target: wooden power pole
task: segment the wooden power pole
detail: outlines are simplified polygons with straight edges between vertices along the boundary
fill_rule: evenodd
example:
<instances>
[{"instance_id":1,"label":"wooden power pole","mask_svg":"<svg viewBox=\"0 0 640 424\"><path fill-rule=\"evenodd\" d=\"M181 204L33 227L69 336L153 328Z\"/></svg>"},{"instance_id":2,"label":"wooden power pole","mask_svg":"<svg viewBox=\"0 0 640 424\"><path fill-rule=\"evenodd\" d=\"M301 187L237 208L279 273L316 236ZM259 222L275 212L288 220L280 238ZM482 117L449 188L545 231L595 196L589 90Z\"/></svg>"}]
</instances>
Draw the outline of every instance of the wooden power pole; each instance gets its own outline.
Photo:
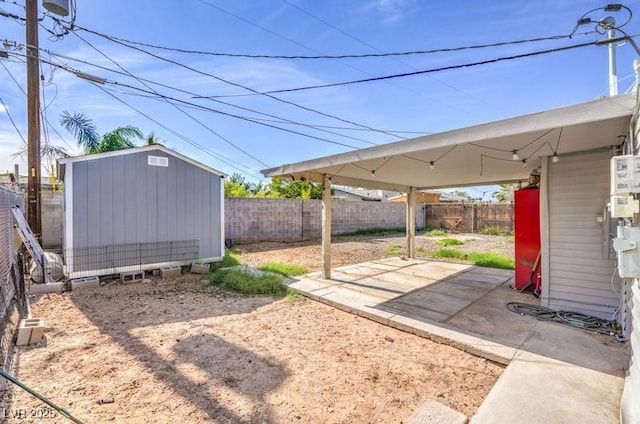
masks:
<instances>
[{"instance_id":1,"label":"wooden power pole","mask_svg":"<svg viewBox=\"0 0 640 424\"><path fill-rule=\"evenodd\" d=\"M41 152L40 140L41 134L39 89L40 85L39 53L38 38L38 22L37 18L38 10L37 0L26 0L26 33L27 55L26 59L27 85L27 108L28 130L27 142L28 164L27 197L27 221L33 233L40 242L41 240L41 160L40 156Z\"/></svg>"}]
</instances>

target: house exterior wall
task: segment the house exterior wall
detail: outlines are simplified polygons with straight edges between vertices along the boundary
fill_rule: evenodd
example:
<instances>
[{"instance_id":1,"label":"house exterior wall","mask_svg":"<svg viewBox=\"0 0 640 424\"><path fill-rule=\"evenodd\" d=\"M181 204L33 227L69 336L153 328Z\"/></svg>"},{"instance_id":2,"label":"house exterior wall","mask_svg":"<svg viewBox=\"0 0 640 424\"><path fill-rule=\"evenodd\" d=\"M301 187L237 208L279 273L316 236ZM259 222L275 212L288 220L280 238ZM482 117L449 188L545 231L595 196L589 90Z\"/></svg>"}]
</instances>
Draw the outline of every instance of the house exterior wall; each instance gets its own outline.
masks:
<instances>
[{"instance_id":1,"label":"house exterior wall","mask_svg":"<svg viewBox=\"0 0 640 424\"><path fill-rule=\"evenodd\" d=\"M611 281L616 262L607 258L608 230L597 218L605 216L604 208L609 199L609 172L610 154L606 152L592 152L563 157L558 163L548 163L546 187L548 206L543 204L542 215L548 210L548 254L543 254L543 285L549 285L543 290L542 303L556 310L570 310L610 319L620 304L618 293L612 288Z\"/></svg>"},{"instance_id":2,"label":"house exterior wall","mask_svg":"<svg viewBox=\"0 0 640 424\"><path fill-rule=\"evenodd\" d=\"M138 264L149 265L221 257L223 253L223 185L221 177L159 150L153 150L108 157L71 162L67 166L67 175L65 182L65 226L64 254L69 276L96 275L95 270L109 270L118 268L117 272L130 268L145 269ZM153 166L148 164L148 156L168 158L168 166Z\"/></svg>"},{"instance_id":3,"label":"house exterior wall","mask_svg":"<svg viewBox=\"0 0 640 424\"><path fill-rule=\"evenodd\" d=\"M630 284L627 310L630 315L630 331L628 337L631 348L631 358L627 372L621 403L621 424L630 424L640 422L640 403L638 400L640 397L640 286L637 279Z\"/></svg>"}]
</instances>

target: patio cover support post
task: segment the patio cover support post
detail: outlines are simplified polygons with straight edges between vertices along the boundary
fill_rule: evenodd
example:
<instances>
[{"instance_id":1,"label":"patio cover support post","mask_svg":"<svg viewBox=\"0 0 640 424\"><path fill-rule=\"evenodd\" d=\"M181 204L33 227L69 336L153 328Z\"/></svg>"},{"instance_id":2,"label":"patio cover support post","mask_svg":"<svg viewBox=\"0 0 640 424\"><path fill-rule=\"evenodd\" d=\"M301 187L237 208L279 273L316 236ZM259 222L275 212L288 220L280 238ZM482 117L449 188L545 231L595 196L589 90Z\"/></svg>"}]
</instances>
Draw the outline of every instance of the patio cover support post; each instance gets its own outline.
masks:
<instances>
[{"instance_id":1,"label":"patio cover support post","mask_svg":"<svg viewBox=\"0 0 640 424\"><path fill-rule=\"evenodd\" d=\"M322 279L331 279L331 218L332 214L331 207L332 203L331 196L331 182L330 178L327 174L323 174L323 181L322 204L322 247L321 251L322 257Z\"/></svg>"},{"instance_id":2,"label":"patio cover support post","mask_svg":"<svg viewBox=\"0 0 640 424\"><path fill-rule=\"evenodd\" d=\"M416 206L415 195L416 190L415 187L410 187L407 196L407 218L406 223L407 245L407 258L415 258L415 235L416 231L415 222L415 210Z\"/></svg>"}]
</instances>

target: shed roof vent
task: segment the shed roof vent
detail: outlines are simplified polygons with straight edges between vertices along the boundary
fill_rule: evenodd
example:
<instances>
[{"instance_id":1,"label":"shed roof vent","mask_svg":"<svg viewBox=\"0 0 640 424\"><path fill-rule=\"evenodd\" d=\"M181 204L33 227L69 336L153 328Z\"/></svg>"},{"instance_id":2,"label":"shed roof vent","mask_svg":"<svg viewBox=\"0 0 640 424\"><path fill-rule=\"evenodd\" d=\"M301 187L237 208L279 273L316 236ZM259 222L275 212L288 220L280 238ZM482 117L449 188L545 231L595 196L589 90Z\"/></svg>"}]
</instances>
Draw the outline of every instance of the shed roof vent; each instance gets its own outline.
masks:
<instances>
[{"instance_id":1,"label":"shed roof vent","mask_svg":"<svg viewBox=\"0 0 640 424\"><path fill-rule=\"evenodd\" d=\"M166 157L162 157L149 155L148 158L148 165L153 166L168 167L168 158Z\"/></svg>"}]
</instances>

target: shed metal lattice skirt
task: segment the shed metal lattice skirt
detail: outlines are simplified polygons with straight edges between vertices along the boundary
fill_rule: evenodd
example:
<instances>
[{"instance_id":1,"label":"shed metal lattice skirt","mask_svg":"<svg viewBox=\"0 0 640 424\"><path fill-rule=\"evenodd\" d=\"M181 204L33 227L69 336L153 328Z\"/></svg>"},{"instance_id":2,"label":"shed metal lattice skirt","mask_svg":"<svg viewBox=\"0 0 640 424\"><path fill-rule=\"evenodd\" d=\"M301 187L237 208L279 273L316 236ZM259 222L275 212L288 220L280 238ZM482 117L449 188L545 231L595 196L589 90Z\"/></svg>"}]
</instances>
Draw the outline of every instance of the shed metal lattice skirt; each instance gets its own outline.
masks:
<instances>
[{"instance_id":1,"label":"shed metal lattice skirt","mask_svg":"<svg viewBox=\"0 0 640 424\"><path fill-rule=\"evenodd\" d=\"M199 240L184 240L182 241L152 242L123 244L66 249L64 253L66 263L72 258L74 271L76 272L115 268L141 266L147 264L162 263L192 260L198 258L199 250Z\"/></svg>"}]
</instances>

